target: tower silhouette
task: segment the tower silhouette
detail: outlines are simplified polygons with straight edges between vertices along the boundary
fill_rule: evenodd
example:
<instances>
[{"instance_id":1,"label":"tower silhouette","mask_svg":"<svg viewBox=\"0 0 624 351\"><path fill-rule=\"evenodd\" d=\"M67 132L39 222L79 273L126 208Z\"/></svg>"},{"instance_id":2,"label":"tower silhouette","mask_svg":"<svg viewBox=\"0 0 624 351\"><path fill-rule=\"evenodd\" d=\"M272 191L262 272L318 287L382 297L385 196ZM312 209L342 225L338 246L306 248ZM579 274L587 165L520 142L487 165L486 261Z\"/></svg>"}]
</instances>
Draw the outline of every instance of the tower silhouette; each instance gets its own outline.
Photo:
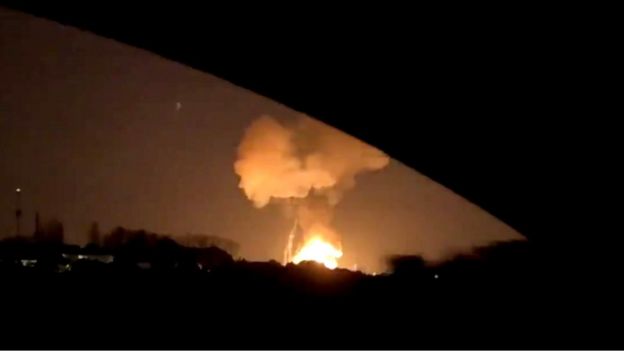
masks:
<instances>
[{"instance_id":1,"label":"tower silhouette","mask_svg":"<svg viewBox=\"0 0 624 351\"><path fill-rule=\"evenodd\" d=\"M16 220L16 236L20 236L21 234L21 218L22 214L21 205L21 188L17 188L16 191L16 208L15 212Z\"/></svg>"}]
</instances>

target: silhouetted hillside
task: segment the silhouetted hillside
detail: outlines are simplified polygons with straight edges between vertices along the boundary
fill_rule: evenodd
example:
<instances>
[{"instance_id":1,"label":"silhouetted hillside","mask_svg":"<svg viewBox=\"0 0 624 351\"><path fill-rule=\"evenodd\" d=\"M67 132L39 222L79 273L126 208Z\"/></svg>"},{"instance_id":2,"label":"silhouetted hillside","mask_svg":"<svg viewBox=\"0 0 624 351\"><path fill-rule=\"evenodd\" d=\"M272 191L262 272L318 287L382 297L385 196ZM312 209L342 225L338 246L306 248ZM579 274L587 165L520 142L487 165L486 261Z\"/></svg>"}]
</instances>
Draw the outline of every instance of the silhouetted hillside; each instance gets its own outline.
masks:
<instances>
[{"instance_id":1,"label":"silhouetted hillside","mask_svg":"<svg viewBox=\"0 0 624 351\"><path fill-rule=\"evenodd\" d=\"M142 231L123 232L120 228L104 239L105 246L80 247L37 243L20 238L0 241L0 270L3 283L3 299L9 302L3 316L13 322L8 344L19 334L41 333L49 338L20 339L22 347L96 345L100 347L178 347L187 346L239 348L260 347L324 348L351 347L363 348L422 347L433 348L482 347L576 347L593 345L584 332L596 327L585 322L606 312L617 313L621 311L606 295L601 300L592 286L582 286L586 272L577 272L577 280L570 280L567 274L556 275L556 265L528 241L501 243L476 250L471 255L460 255L443 262L431 264L416 256L397 256L389 258L391 272L374 276L342 269L329 270L314 262L283 265L276 262L251 262L236 260L219 248L191 248L180 246L171 239ZM592 304L568 303L564 297L582 293ZM69 329L75 338L61 338Z\"/></svg>"}]
</instances>

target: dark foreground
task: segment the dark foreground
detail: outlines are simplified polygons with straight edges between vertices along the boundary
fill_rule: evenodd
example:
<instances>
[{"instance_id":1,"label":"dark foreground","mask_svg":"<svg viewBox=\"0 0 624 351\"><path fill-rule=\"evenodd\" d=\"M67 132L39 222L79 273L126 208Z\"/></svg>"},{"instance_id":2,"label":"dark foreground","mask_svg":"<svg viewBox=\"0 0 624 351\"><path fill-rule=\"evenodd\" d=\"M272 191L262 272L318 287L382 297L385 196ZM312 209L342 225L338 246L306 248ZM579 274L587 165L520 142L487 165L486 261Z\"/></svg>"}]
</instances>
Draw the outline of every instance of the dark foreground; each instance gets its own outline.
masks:
<instances>
[{"instance_id":1,"label":"dark foreground","mask_svg":"<svg viewBox=\"0 0 624 351\"><path fill-rule=\"evenodd\" d=\"M575 271L563 262L548 260L528 243L513 243L484 250L476 256L460 257L437 266L426 266L417 256L392 259L393 274L373 276L342 270L331 271L312 263L284 267L274 262L258 263L229 260L215 260L209 268L163 261L162 257L149 268L139 266L127 258L110 263L87 260L75 261L69 271L59 272L38 262L38 266L27 267L5 259L1 264L2 330L0 345L4 348L331 348L586 348L621 347L621 295L618 289L609 288L592 272Z\"/></svg>"}]
</instances>

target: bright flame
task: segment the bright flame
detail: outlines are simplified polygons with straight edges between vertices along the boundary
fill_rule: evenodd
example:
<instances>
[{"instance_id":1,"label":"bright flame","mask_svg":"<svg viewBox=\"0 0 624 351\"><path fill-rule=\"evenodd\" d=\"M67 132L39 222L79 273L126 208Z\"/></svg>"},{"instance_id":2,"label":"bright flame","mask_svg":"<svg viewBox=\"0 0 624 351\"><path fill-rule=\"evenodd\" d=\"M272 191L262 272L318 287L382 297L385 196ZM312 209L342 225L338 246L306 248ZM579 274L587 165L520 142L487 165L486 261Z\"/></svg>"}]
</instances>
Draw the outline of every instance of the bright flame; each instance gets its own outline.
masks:
<instances>
[{"instance_id":1,"label":"bright flame","mask_svg":"<svg viewBox=\"0 0 624 351\"><path fill-rule=\"evenodd\" d=\"M319 236L315 236L308 240L305 243L292 258L293 263L297 264L303 261L314 261L322 264L329 269L335 269L338 265L338 260L343 254L341 250Z\"/></svg>"}]
</instances>

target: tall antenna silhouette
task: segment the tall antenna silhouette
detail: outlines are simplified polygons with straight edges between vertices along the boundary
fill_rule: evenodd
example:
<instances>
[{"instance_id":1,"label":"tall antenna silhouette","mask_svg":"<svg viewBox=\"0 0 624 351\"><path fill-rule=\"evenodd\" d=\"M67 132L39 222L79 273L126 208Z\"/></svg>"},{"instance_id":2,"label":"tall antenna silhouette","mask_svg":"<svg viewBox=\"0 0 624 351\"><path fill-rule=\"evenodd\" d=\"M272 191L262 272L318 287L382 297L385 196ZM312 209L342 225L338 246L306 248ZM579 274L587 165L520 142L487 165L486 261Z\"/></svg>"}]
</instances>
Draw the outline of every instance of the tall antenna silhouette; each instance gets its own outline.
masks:
<instances>
[{"instance_id":1,"label":"tall antenna silhouette","mask_svg":"<svg viewBox=\"0 0 624 351\"><path fill-rule=\"evenodd\" d=\"M287 265L292 259L292 251L293 243L296 233L298 226L298 219L295 219L294 225L293 226L290 232L288 237L288 241L284 251L283 264L283 265Z\"/></svg>"},{"instance_id":2,"label":"tall antenna silhouette","mask_svg":"<svg viewBox=\"0 0 624 351\"><path fill-rule=\"evenodd\" d=\"M21 225L20 225L22 213L21 204L21 188L17 187L19 188L16 188L16 209L15 213L16 219L16 236L20 236L21 234Z\"/></svg>"}]
</instances>

